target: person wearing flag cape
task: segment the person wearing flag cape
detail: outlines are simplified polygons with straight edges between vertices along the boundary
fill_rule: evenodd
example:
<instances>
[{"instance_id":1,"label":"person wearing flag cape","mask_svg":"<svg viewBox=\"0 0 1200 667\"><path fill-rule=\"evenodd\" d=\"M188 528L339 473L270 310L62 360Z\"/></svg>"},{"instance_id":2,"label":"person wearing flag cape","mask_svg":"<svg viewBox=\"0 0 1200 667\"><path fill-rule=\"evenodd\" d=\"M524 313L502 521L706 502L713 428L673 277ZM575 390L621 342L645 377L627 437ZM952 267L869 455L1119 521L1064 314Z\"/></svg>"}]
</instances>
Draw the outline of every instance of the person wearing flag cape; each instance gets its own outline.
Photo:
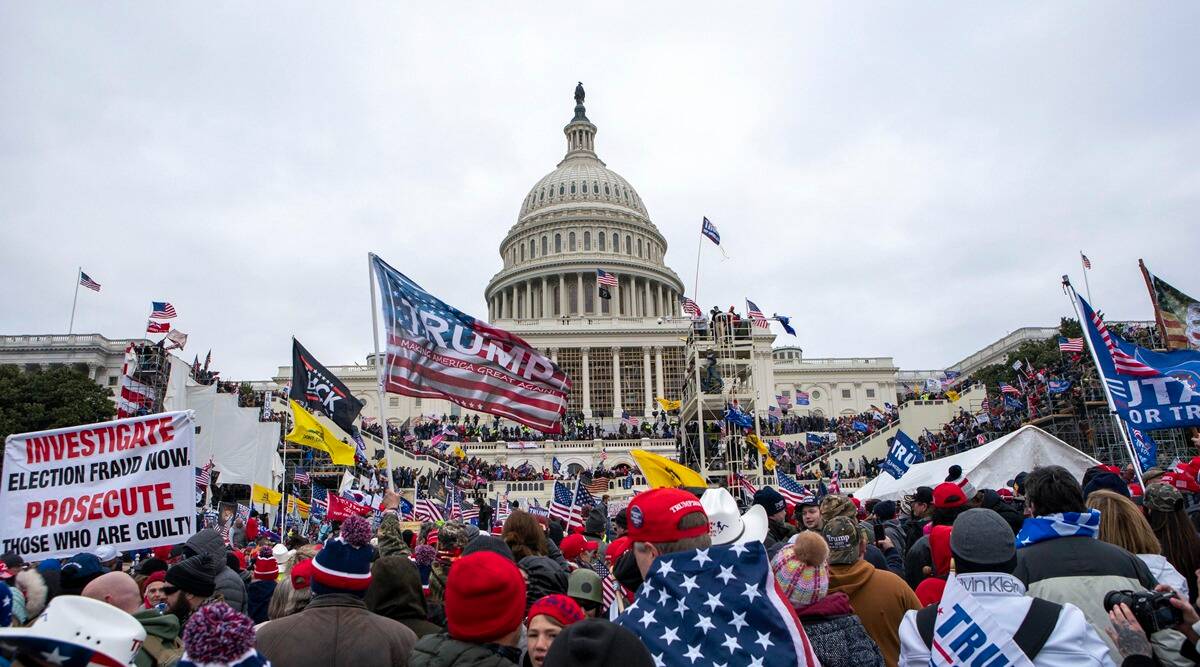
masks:
<instances>
[{"instance_id":1,"label":"person wearing flag cape","mask_svg":"<svg viewBox=\"0 0 1200 667\"><path fill-rule=\"evenodd\" d=\"M1013 575L1017 562L1014 534L1006 521L992 510L975 507L958 516L949 539L954 571L949 575L940 603L906 614L900 626L900 667L941 667L976 665L1030 667L1081 667L1085 665L1114 665L1107 646L1078 607L1069 603L1060 604L1027 595L1026 586ZM1102 589L1094 593L1103 598Z\"/></svg>"}]
</instances>

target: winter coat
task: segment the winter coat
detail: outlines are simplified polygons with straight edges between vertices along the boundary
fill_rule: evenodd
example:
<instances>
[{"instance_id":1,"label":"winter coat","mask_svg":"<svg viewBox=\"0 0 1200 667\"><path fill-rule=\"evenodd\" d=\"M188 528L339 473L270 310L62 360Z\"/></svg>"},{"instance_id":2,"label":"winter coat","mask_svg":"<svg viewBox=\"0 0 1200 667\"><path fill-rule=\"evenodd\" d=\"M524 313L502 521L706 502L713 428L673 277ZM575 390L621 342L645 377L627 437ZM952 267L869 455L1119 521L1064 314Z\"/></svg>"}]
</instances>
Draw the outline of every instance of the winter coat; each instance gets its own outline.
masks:
<instances>
[{"instance_id":1,"label":"winter coat","mask_svg":"<svg viewBox=\"0 0 1200 667\"><path fill-rule=\"evenodd\" d=\"M269 620L268 612L269 604L276 587L276 580L260 580L251 582L247 588L247 602L248 610L247 614L256 624L263 623Z\"/></svg>"},{"instance_id":2,"label":"winter coat","mask_svg":"<svg viewBox=\"0 0 1200 667\"><path fill-rule=\"evenodd\" d=\"M228 605L237 610L245 613L247 609L246 587L240 576L233 570L226 565L226 550L223 539L215 529L203 529L188 539L185 545L197 554L208 554L213 558L216 593L220 594Z\"/></svg>"},{"instance_id":3,"label":"winter coat","mask_svg":"<svg viewBox=\"0 0 1200 667\"><path fill-rule=\"evenodd\" d=\"M446 632L422 637L414 647L409 660L410 667L516 667L518 658L509 659L497 653L491 645L470 644L452 639Z\"/></svg>"},{"instance_id":4,"label":"winter coat","mask_svg":"<svg viewBox=\"0 0 1200 667\"><path fill-rule=\"evenodd\" d=\"M1169 585L1179 593L1184 600L1191 600L1187 579L1163 556L1159 554L1138 554L1139 558L1145 563L1158 583Z\"/></svg>"},{"instance_id":5,"label":"winter coat","mask_svg":"<svg viewBox=\"0 0 1200 667\"><path fill-rule=\"evenodd\" d=\"M904 559L904 578L908 585L915 589L924 579L939 574L934 571L932 553L928 535L923 535L916 542L910 545ZM924 571L925 567L931 568L929 574Z\"/></svg>"},{"instance_id":6,"label":"winter coat","mask_svg":"<svg viewBox=\"0 0 1200 667\"><path fill-rule=\"evenodd\" d=\"M844 565L830 565L830 576L829 591L845 593L867 633L877 644L887 667L896 667L900 649L898 628L906 611L920 609L921 605L912 589L898 576L886 570L879 570L866 561L859 560L852 564Z\"/></svg>"},{"instance_id":7,"label":"winter coat","mask_svg":"<svg viewBox=\"0 0 1200 667\"><path fill-rule=\"evenodd\" d=\"M1006 501L994 490L988 489L983 491L982 500L980 506L984 508L993 510L1003 518L1010 526L1015 534L1019 533L1024 521L1023 513L1012 504Z\"/></svg>"},{"instance_id":8,"label":"winter coat","mask_svg":"<svg viewBox=\"0 0 1200 667\"><path fill-rule=\"evenodd\" d=\"M303 611L270 621L257 632L257 650L275 665L321 665L329 667L389 667L406 665L417 638L411 630L398 622L368 611L360 598L346 594L317 595Z\"/></svg>"},{"instance_id":9,"label":"winter coat","mask_svg":"<svg viewBox=\"0 0 1200 667\"><path fill-rule=\"evenodd\" d=\"M1136 556L1121 548L1091 537L1081 536L1066 536L1031 544L1018 550L1018 562L1013 575L1026 585L1028 595L1063 604L1070 603L1078 607L1102 639L1109 644L1111 660L1118 665L1122 660L1121 655L1104 631L1111 624L1103 605L1105 593L1114 590L1152 590L1157 582L1144 562Z\"/></svg>"},{"instance_id":10,"label":"winter coat","mask_svg":"<svg viewBox=\"0 0 1200 667\"><path fill-rule=\"evenodd\" d=\"M860 620L855 614L845 593L835 592L809 605L796 608L796 612L822 667L883 667L884 662L877 645L866 632Z\"/></svg>"},{"instance_id":11,"label":"winter coat","mask_svg":"<svg viewBox=\"0 0 1200 667\"><path fill-rule=\"evenodd\" d=\"M418 638L428 635L443 632L443 628L429 621L427 605L423 592L420 575L415 564L405 556L388 556L376 560L371 567L372 578L364 600L368 610L401 623L413 631Z\"/></svg>"},{"instance_id":12,"label":"winter coat","mask_svg":"<svg viewBox=\"0 0 1200 667\"><path fill-rule=\"evenodd\" d=\"M929 519L925 518L915 518L911 516L906 516L900 519L900 524L905 536L906 553L924 534L924 527L929 523Z\"/></svg>"},{"instance_id":13,"label":"winter coat","mask_svg":"<svg viewBox=\"0 0 1200 667\"><path fill-rule=\"evenodd\" d=\"M567 569L548 557L540 556L526 556L517 564L528 576L527 587L526 610L530 607L532 603L544 596L557 593L565 594L568 586L568 573Z\"/></svg>"},{"instance_id":14,"label":"winter coat","mask_svg":"<svg viewBox=\"0 0 1200 667\"><path fill-rule=\"evenodd\" d=\"M155 609L147 609L132 615L141 624L146 633L146 638L135 656L134 664L138 667L174 667L183 656L183 646L180 639L181 629L179 619L173 614L163 614Z\"/></svg>"},{"instance_id":15,"label":"winter coat","mask_svg":"<svg viewBox=\"0 0 1200 667\"><path fill-rule=\"evenodd\" d=\"M1060 612L1052 633L1033 661L1034 667L1095 667L1111 665L1107 646L1077 607L1066 603ZM960 580L992 620L1005 632L1013 635L1024 620L1033 600L1023 593L1024 586L1013 576L1001 573L958 574ZM926 646L918 631L915 610L905 614L900 629L901 648L900 667L927 667L930 663L930 648Z\"/></svg>"},{"instance_id":16,"label":"winter coat","mask_svg":"<svg viewBox=\"0 0 1200 667\"><path fill-rule=\"evenodd\" d=\"M797 530L787 523L773 519L768 519L768 536L778 542L788 542L793 536L797 534Z\"/></svg>"}]
</instances>

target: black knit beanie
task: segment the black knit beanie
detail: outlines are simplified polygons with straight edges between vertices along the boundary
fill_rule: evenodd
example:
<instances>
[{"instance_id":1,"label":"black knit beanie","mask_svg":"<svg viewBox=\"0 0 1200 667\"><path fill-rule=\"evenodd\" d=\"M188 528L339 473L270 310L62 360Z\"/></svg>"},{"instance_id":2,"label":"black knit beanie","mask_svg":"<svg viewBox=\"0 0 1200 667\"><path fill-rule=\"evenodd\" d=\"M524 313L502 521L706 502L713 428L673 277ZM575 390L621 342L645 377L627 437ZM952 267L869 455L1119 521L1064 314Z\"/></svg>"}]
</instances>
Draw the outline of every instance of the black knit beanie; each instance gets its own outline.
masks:
<instances>
[{"instance_id":1,"label":"black knit beanie","mask_svg":"<svg viewBox=\"0 0 1200 667\"><path fill-rule=\"evenodd\" d=\"M214 567L212 557L207 554L199 554L185 559L169 568L165 576L166 583L178 588L184 592L201 597L210 597L215 590L215 578L213 574Z\"/></svg>"}]
</instances>

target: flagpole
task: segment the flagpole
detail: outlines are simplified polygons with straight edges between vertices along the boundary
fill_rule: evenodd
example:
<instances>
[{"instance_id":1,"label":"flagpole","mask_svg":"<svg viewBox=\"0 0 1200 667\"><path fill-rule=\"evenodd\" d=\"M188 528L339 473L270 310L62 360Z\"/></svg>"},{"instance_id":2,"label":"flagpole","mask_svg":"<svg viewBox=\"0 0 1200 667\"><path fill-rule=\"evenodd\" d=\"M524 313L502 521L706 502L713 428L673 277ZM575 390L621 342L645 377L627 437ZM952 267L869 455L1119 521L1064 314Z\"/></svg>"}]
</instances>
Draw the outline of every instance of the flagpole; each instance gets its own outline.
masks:
<instances>
[{"instance_id":1,"label":"flagpole","mask_svg":"<svg viewBox=\"0 0 1200 667\"><path fill-rule=\"evenodd\" d=\"M368 252L368 270L370 290L370 303L372 318L372 329L374 345L374 364L376 369L379 410L379 419L383 441L385 462L388 461L388 452L390 448L388 425L384 410L385 394L383 380L383 367L380 355L378 312L376 305L376 288L373 262L374 254ZM387 490L395 491L392 471L389 462L386 467Z\"/></svg>"},{"instance_id":2,"label":"flagpole","mask_svg":"<svg viewBox=\"0 0 1200 667\"><path fill-rule=\"evenodd\" d=\"M1103 388L1112 418L1130 457L1139 484L1144 487L1141 465L1130 440L1128 432L1118 414L1096 350L1088 329L1089 323L1084 321L1083 313L1080 309L1078 296L1070 282L1069 277L1064 275L1063 280L1064 289L1069 289L1071 294L1074 307L1095 366L1098 377Z\"/></svg>"},{"instance_id":3,"label":"flagpole","mask_svg":"<svg viewBox=\"0 0 1200 667\"><path fill-rule=\"evenodd\" d=\"M1153 287L1150 274L1142 259L1139 258L1138 263L1146 284L1154 310L1155 318L1162 340L1163 348L1170 350L1170 345L1168 339L1168 333L1162 315L1162 311L1159 305L1157 295Z\"/></svg>"},{"instance_id":4,"label":"flagpole","mask_svg":"<svg viewBox=\"0 0 1200 667\"><path fill-rule=\"evenodd\" d=\"M698 285L700 261L704 238L703 229L703 222L702 224L702 233L698 240L698 244L696 266L694 278L694 285L693 298L698 308L701 308L698 292ZM703 317L703 310L701 314Z\"/></svg>"},{"instance_id":5,"label":"flagpole","mask_svg":"<svg viewBox=\"0 0 1200 667\"><path fill-rule=\"evenodd\" d=\"M1088 278L1088 267L1082 263L1085 256L1082 250L1080 250L1081 261L1081 265L1083 265L1083 271L1085 282L1085 287L1087 294L1089 303L1092 303L1092 296L1090 292L1090 284Z\"/></svg>"},{"instance_id":6,"label":"flagpole","mask_svg":"<svg viewBox=\"0 0 1200 667\"><path fill-rule=\"evenodd\" d=\"M75 281L75 287L68 334L69 335L73 333L73 325L76 309L78 293L78 288L79 288L82 276L82 269L80 265L77 270L77 275Z\"/></svg>"}]
</instances>

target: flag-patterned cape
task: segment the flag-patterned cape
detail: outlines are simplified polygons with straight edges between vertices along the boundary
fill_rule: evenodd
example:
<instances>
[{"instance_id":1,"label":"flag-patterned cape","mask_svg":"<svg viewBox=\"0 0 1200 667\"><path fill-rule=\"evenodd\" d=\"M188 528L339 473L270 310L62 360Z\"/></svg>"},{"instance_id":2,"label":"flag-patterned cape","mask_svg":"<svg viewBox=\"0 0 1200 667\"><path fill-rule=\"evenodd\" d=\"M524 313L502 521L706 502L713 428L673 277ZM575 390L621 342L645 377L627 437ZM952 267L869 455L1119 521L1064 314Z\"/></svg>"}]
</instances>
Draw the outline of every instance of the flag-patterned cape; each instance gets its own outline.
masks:
<instances>
[{"instance_id":1,"label":"flag-patterned cape","mask_svg":"<svg viewBox=\"0 0 1200 667\"><path fill-rule=\"evenodd\" d=\"M780 596L765 548L761 543L755 542L668 554L656 559L634 602L616 621L639 636L650 652L656 665L693 667L697 665L753 667L816 667L819 663L791 606Z\"/></svg>"}]
</instances>

